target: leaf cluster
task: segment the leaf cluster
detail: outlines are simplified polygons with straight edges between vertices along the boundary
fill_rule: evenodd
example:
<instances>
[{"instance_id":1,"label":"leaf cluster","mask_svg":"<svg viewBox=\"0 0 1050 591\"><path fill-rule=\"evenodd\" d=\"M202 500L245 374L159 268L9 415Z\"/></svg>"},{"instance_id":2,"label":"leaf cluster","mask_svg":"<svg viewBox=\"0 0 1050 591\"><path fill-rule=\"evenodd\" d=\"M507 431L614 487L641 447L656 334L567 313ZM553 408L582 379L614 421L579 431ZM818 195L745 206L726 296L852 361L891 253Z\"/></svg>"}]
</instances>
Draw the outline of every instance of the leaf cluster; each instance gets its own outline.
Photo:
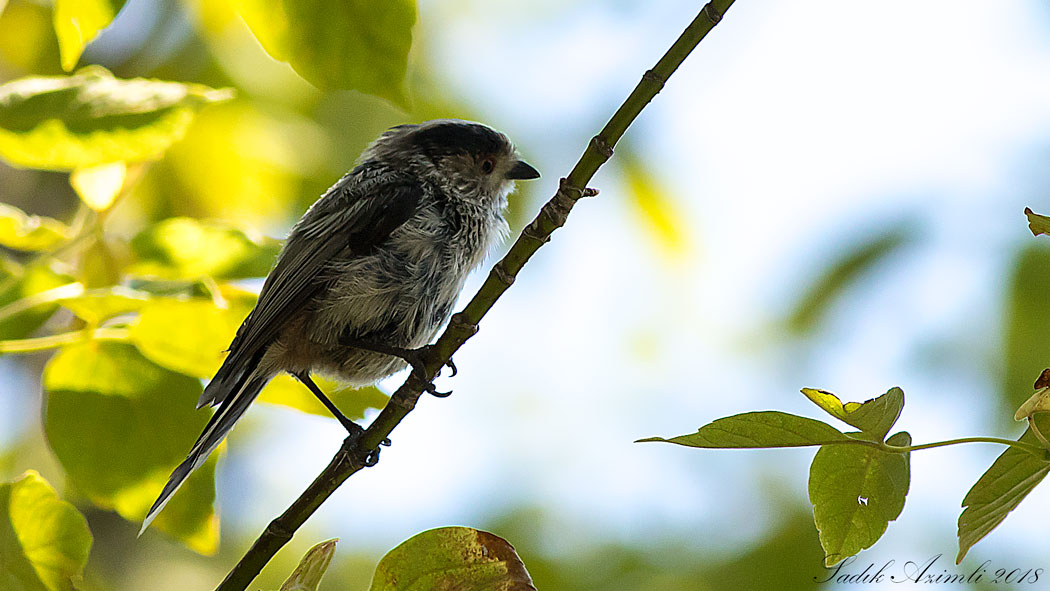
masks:
<instances>
[{"instance_id":1,"label":"leaf cluster","mask_svg":"<svg viewBox=\"0 0 1050 591\"><path fill-rule=\"evenodd\" d=\"M972 546L993 530L1050 471L1050 451L1037 440L1041 425L1050 428L1050 416L1027 414L1033 420L1028 431L1017 441L973 438L913 446L909 432L901 431L888 435L904 408L904 392L898 387L865 402L842 402L838 396L824 390L805 388L801 392L824 412L859 431L842 431L819 420L776 411L751 412L721 418L699 428L697 432L666 439L655 437L639 440L643 442L665 442L691 447L713 449L744 449L819 446L810 468L808 484L814 519L829 567L872 546L885 532L889 523L902 513L910 483L910 452L959 443L984 441L1010 444L966 494L958 524L959 551L956 562L960 562ZM1041 412L1047 390L1045 386L1022 412Z\"/></svg>"},{"instance_id":2,"label":"leaf cluster","mask_svg":"<svg viewBox=\"0 0 1050 591\"><path fill-rule=\"evenodd\" d=\"M186 217L171 217L137 228L128 241L108 226L114 209L135 192L145 170L177 148L206 107L233 104L234 90L160 79L119 77L99 65L76 67L87 44L109 26L125 4L123 0L55 0L52 15L64 75L23 77L0 85L0 159L13 166L65 173L81 204L72 222L28 213L13 205L0 203L0 355L53 351L42 372L45 437L72 488L84 501L138 523L167 478L208 420L207 412L194 410L205 380L214 374L238 326L254 305L255 295L241 286L241 280L265 276L276 258L280 244L230 225ZM262 44L317 86L326 89L356 89L405 105L404 80L416 11L414 0L379 3L319 3L305 0L286 0L277 3L233 2ZM0 577L15 576L18 583L0 580L3 589L66 589L80 573L92 539L81 516L33 473L0 487L2 511L14 528L0 533ZM154 526L198 553L214 554L218 544L213 457L190 479ZM260 400L328 417L328 413L305 388L289 378L277 378L262 392ZM348 416L361 417L367 408L381 407L388 397L375 388L354 390L320 379L320 385ZM43 518L40 507L53 507L54 519Z\"/></svg>"}]
</instances>

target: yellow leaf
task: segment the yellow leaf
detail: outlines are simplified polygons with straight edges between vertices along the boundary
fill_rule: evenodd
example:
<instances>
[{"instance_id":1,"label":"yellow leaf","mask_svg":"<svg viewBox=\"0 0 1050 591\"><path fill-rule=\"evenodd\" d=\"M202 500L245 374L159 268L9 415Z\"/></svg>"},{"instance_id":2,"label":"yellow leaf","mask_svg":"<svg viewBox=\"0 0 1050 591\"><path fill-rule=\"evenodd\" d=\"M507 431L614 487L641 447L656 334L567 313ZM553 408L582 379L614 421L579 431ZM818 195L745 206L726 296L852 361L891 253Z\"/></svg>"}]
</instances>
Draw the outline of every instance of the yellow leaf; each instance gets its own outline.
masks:
<instances>
[{"instance_id":1,"label":"yellow leaf","mask_svg":"<svg viewBox=\"0 0 1050 591\"><path fill-rule=\"evenodd\" d=\"M642 162L629 156L622 160L622 168L630 202L645 230L664 256L674 260L680 260L689 254L691 249L688 229L683 222L685 216L677 209L674 199Z\"/></svg>"},{"instance_id":2,"label":"yellow leaf","mask_svg":"<svg viewBox=\"0 0 1050 591\"><path fill-rule=\"evenodd\" d=\"M100 31L107 27L124 5L124 0L54 0L53 23L60 49L61 64L64 70L71 71L77 64L85 46L98 35Z\"/></svg>"},{"instance_id":3,"label":"yellow leaf","mask_svg":"<svg viewBox=\"0 0 1050 591\"><path fill-rule=\"evenodd\" d=\"M84 202L95 211L104 211L110 207L123 185L127 170L123 161L73 170L70 180L71 185Z\"/></svg>"}]
</instances>

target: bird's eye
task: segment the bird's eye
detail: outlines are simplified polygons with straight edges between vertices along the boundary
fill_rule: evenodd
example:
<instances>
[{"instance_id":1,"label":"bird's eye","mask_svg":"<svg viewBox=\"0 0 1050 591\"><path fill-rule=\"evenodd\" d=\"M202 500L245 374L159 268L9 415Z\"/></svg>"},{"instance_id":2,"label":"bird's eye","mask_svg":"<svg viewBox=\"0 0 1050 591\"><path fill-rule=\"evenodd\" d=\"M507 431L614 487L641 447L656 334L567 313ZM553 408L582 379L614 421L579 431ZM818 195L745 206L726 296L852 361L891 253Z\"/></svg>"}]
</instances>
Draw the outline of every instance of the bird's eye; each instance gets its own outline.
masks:
<instances>
[{"instance_id":1,"label":"bird's eye","mask_svg":"<svg viewBox=\"0 0 1050 591\"><path fill-rule=\"evenodd\" d=\"M492 158L486 158L482 160L480 165L480 169L483 174L490 174L494 169L494 162Z\"/></svg>"}]
</instances>

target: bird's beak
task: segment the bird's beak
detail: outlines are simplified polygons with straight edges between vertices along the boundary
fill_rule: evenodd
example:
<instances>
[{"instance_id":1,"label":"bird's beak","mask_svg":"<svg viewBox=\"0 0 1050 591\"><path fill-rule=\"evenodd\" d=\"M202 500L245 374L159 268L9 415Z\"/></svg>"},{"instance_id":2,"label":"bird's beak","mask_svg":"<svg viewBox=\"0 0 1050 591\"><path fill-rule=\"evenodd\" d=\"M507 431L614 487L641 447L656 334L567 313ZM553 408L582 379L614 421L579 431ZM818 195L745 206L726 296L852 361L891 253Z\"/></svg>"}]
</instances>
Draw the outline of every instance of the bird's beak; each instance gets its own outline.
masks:
<instances>
[{"instance_id":1,"label":"bird's beak","mask_svg":"<svg viewBox=\"0 0 1050 591\"><path fill-rule=\"evenodd\" d=\"M540 177L540 173L533 167L527 163L519 160L509 169L505 175L505 178L511 180L522 180L535 179Z\"/></svg>"}]
</instances>

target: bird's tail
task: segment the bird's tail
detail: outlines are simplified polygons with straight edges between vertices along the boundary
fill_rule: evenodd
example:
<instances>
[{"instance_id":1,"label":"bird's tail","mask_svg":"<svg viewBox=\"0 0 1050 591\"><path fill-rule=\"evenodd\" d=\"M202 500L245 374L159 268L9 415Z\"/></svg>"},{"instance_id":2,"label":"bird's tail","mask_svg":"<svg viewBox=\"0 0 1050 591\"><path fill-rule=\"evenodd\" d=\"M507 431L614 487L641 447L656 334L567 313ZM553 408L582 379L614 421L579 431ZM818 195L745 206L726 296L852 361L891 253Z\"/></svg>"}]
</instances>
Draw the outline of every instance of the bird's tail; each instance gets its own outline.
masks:
<instances>
[{"instance_id":1,"label":"bird's tail","mask_svg":"<svg viewBox=\"0 0 1050 591\"><path fill-rule=\"evenodd\" d=\"M232 391L230 396L225 397L219 407L190 451L187 458L173 471L161 493L147 514L139 533L141 535L191 473L201 466L210 454L215 449L254 400L271 377L267 375L256 375L253 371L243 383L242 387Z\"/></svg>"}]
</instances>

